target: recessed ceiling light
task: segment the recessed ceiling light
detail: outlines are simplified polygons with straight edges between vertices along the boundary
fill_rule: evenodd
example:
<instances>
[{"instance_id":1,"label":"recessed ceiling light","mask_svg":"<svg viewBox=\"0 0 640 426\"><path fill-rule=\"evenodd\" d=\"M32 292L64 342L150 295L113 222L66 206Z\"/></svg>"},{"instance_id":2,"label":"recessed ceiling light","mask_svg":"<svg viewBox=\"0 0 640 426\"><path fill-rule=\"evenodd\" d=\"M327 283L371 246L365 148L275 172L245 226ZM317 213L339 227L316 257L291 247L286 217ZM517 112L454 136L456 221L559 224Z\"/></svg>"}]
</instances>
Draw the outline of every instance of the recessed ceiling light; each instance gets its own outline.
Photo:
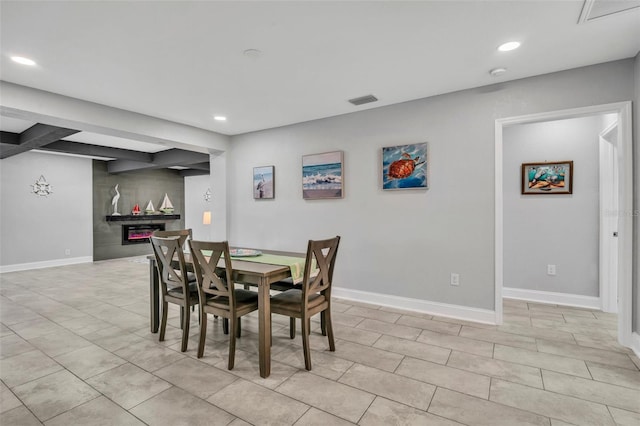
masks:
<instances>
[{"instance_id":1,"label":"recessed ceiling light","mask_svg":"<svg viewBox=\"0 0 640 426\"><path fill-rule=\"evenodd\" d=\"M505 68L495 68L491 70L490 69L489 74L492 76L496 77L506 73L507 69Z\"/></svg>"},{"instance_id":2,"label":"recessed ceiling light","mask_svg":"<svg viewBox=\"0 0 640 426\"><path fill-rule=\"evenodd\" d=\"M520 46L520 42L515 41L511 41L503 44L498 47L498 50L503 52L510 51L516 49Z\"/></svg>"},{"instance_id":3,"label":"recessed ceiling light","mask_svg":"<svg viewBox=\"0 0 640 426\"><path fill-rule=\"evenodd\" d=\"M12 56L11 59L15 62L23 65L34 66L36 65L36 62L28 58L19 56Z\"/></svg>"},{"instance_id":4,"label":"recessed ceiling light","mask_svg":"<svg viewBox=\"0 0 640 426\"><path fill-rule=\"evenodd\" d=\"M222 116L216 115L218 116L214 116L214 120L219 121L226 121L228 117Z\"/></svg>"}]
</instances>

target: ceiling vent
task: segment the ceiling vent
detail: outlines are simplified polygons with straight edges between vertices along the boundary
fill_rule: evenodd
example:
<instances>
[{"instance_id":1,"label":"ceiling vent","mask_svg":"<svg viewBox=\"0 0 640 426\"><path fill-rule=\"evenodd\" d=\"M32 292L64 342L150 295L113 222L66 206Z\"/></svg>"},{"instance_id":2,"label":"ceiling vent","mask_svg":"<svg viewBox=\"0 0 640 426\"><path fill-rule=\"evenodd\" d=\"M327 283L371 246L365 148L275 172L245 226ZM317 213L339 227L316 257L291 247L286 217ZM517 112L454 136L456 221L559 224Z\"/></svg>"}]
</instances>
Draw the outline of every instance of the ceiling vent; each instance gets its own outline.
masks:
<instances>
[{"instance_id":1,"label":"ceiling vent","mask_svg":"<svg viewBox=\"0 0 640 426\"><path fill-rule=\"evenodd\" d=\"M377 101L379 100L374 96L372 95L366 95L364 96L352 99L349 100L350 103L357 106L360 105Z\"/></svg>"},{"instance_id":2,"label":"ceiling vent","mask_svg":"<svg viewBox=\"0 0 640 426\"><path fill-rule=\"evenodd\" d=\"M597 19L632 10L636 8L640 7L640 0L585 0L581 14L578 23L586 23Z\"/></svg>"}]
</instances>

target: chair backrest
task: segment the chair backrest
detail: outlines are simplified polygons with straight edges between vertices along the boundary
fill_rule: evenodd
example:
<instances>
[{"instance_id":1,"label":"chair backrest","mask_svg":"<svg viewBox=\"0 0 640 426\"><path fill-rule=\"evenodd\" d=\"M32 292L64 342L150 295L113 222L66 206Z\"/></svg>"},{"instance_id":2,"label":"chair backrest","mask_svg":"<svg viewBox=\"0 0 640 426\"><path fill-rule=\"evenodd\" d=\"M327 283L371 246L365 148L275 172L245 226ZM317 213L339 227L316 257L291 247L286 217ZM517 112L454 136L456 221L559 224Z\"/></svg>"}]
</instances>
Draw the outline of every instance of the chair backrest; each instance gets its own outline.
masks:
<instances>
[{"instance_id":1,"label":"chair backrest","mask_svg":"<svg viewBox=\"0 0 640 426\"><path fill-rule=\"evenodd\" d=\"M232 278L232 266L229 251L229 246L227 241L220 242L198 241L190 240L189 243L201 301L208 297L224 297L228 298L230 307L235 307L234 286ZM225 265L224 272L216 273L217 265L221 257L224 257Z\"/></svg>"},{"instance_id":2,"label":"chair backrest","mask_svg":"<svg viewBox=\"0 0 640 426\"><path fill-rule=\"evenodd\" d=\"M302 285L303 297L303 304L307 303L310 295L317 293L323 293L325 297L330 298L330 294L336 257L340 240L340 235L336 237L324 240L309 240L306 258L304 276ZM314 259L317 270L317 274L311 275L316 272L313 267Z\"/></svg>"},{"instance_id":3,"label":"chair backrest","mask_svg":"<svg viewBox=\"0 0 640 426\"><path fill-rule=\"evenodd\" d=\"M151 236L150 239L153 249L163 294L167 294L168 290L175 287L182 287L184 296L189 294L187 268L186 263L179 236L163 237Z\"/></svg>"},{"instance_id":4,"label":"chair backrest","mask_svg":"<svg viewBox=\"0 0 640 426\"><path fill-rule=\"evenodd\" d=\"M187 228L189 229L171 230L163 231L157 230L153 232L153 236L160 237L178 237L179 239L180 246L184 248L185 246L185 242L187 239L192 239L192 228Z\"/></svg>"}]
</instances>

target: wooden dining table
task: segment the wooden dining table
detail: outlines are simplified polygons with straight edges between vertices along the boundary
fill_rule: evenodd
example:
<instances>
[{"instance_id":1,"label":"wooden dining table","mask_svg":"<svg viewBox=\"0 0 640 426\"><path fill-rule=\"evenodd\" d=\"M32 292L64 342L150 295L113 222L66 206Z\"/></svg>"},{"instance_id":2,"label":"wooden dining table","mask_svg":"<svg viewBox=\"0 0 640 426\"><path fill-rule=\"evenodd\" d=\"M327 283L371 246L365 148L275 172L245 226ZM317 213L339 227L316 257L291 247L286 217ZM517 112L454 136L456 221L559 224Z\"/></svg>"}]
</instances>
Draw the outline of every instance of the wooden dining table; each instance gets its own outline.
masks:
<instances>
[{"instance_id":1,"label":"wooden dining table","mask_svg":"<svg viewBox=\"0 0 640 426\"><path fill-rule=\"evenodd\" d=\"M259 343L259 360L260 376L265 378L270 375L271 358L270 354L271 344L271 325L270 292L271 284L291 277L291 270L288 266L259 263L233 258L232 263L232 274L234 282L257 286L258 291ZM155 256L148 256L150 268L150 313L151 333L157 333L159 325L161 292ZM286 255L292 257L300 257L304 263L305 254L262 250L266 253ZM191 255L185 252L185 260L191 266ZM224 259L220 259L218 267L225 268Z\"/></svg>"}]
</instances>

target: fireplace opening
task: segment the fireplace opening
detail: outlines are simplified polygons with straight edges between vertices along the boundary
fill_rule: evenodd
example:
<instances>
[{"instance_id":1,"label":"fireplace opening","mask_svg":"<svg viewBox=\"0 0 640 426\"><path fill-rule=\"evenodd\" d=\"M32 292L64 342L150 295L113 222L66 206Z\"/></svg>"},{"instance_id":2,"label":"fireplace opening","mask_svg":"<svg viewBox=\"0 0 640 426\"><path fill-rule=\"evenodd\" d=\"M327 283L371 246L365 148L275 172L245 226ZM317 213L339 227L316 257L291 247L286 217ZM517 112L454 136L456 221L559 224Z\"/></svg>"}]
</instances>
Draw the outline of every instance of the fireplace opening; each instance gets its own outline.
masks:
<instances>
[{"instance_id":1,"label":"fireplace opening","mask_svg":"<svg viewBox=\"0 0 640 426\"><path fill-rule=\"evenodd\" d=\"M153 233L154 231L158 230L165 231L165 223L160 223L158 224L144 224L126 225L122 225L122 245L139 244L149 243L149 238Z\"/></svg>"}]
</instances>

